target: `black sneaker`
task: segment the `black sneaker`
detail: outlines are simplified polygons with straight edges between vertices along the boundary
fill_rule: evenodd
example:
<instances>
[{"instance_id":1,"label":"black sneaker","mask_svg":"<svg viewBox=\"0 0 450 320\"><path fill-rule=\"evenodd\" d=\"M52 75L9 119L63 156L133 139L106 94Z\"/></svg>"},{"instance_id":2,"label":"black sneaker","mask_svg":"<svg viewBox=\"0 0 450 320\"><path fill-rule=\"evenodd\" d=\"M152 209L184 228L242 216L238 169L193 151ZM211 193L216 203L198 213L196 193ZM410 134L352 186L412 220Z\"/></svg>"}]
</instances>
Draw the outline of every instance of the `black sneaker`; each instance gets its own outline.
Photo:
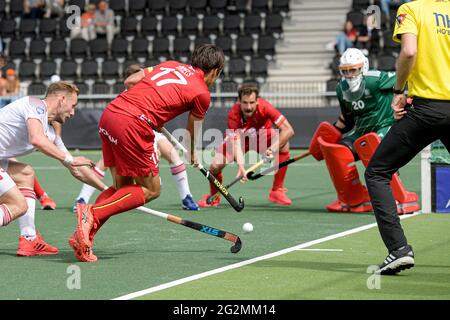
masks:
<instances>
[{"instance_id":1,"label":"black sneaker","mask_svg":"<svg viewBox=\"0 0 450 320\"><path fill-rule=\"evenodd\" d=\"M405 246L391 252L390 253L379 267L380 267L378 271L376 271L377 274L386 275L393 275L403 270L411 268L414 266L414 253L410 245Z\"/></svg>"}]
</instances>

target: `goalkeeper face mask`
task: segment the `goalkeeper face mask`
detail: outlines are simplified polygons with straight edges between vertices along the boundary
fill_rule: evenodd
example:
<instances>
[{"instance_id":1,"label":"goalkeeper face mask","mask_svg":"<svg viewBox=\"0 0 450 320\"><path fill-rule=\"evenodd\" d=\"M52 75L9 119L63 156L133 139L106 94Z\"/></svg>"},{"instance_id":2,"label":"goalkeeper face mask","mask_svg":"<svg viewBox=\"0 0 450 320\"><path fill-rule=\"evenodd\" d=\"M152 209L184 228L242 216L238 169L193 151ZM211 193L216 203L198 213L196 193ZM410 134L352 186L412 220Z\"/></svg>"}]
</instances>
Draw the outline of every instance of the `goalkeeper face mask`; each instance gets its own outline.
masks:
<instances>
[{"instance_id":1,"label":"goalkeeper face mask","mask_svg":"<svg viewBox=\"0 0 450 320\"><path fill-rule=\"evenodd\" d=\"M341 69L341 73L343 77L341 83L341 87L343 92L343 96L345 100L350 102L358 100L362 97L365 89L365 81L362 72L361 68L353 68L349 69Z\"/></svg>"}]
</instances>

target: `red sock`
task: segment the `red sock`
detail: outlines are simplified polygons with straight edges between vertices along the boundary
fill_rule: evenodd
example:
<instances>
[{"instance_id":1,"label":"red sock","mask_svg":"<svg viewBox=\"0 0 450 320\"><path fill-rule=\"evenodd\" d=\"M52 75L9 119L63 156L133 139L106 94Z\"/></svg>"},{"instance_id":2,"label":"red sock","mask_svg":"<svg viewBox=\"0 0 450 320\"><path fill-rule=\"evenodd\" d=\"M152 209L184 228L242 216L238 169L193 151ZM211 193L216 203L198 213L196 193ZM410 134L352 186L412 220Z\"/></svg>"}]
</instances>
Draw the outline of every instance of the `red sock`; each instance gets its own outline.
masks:
<instances>
[{"instance_id":1,"label":"red sock","mask_svg":"<svg viewBox=\"0 0 450 320\"><path fill-rule=\"evenodd\" d=\"M218 190L214 184L210 182L210 195L213 195L218 192ZM215 179L216 178L221 184L223 180L223 177L222 172L218 172L220 173L214 175Z\"/></svg>"},{"instance_id":2,"label":"red sock","mask_svg":"<svg viewBox=\"0 0 450 320\"><path fill-rule=\"evenodd\" d=\"M107 199L113 195L117 190L113 187L112 186L107 189L100 193L100 194L96 199L95 204L97 204ZM110 217L97 221L96 226L95 228L92 228L90 235L90 240L92 241L96 234L102 226L108 219Z\"/></svg>"},{"instance_id":3,"label":"red sock","mask_svg":"<svg viewBox=\"0 0 450 320\"><path fill-rule=\"evenodd\" d=\"M41 186L36 178L34 180L34 191L38 200L39 199L45 194L45 192Z\"/></svg>"},{"instance_id":4,"label":"red sock","mask_svg":"<svg viewBox=\"0 0 450 320\"><path fill-rule=\"evenodd\" d=\"M274 177L274 181L273 183L272 190L276 190L282 188L283 188L285 176L286 176L288 166L286 166L278 170ZM289 152L280 152L279 155L277 163L278 164L287 160L291 157L290 156Z\"/></svg>"},{"instance_id":5,"label":"red sock","mask_svg":"<svg viewBox=\"0 0 450 320\"><path fill-rule=\"evenodd\" d=\"M97 223L103 220L106 221L110 217L117 214L133 209L145 204L145 198L144 193L141 186L137 185L130 185L121 188L116 191L113 195L107 198L103 201L95 204L92 209L95 218Z\"/></svg>"}]
</instances>

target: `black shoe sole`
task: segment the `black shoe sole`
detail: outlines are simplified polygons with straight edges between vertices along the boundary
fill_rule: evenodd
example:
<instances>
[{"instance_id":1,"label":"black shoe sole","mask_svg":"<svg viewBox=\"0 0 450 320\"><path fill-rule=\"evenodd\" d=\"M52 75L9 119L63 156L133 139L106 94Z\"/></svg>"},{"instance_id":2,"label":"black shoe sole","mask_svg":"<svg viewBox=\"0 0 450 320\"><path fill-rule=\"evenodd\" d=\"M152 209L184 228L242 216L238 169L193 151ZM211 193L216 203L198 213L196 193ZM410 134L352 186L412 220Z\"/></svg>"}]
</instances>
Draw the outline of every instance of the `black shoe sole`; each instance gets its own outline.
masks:
<instances>
[{"instance_id":1,"label":"black shoe sole","mask_svg":"<svg viewBox=\"0 0 450 320\"><path fill-rule=\"evenodd\" d=\"M414 267L414 264L408 264L406 265L401 265L393 269L389 268L379 272L380 275L395 275L400 272L404 270L410 269L410 268Z\"/></svg>"}]
</instances>

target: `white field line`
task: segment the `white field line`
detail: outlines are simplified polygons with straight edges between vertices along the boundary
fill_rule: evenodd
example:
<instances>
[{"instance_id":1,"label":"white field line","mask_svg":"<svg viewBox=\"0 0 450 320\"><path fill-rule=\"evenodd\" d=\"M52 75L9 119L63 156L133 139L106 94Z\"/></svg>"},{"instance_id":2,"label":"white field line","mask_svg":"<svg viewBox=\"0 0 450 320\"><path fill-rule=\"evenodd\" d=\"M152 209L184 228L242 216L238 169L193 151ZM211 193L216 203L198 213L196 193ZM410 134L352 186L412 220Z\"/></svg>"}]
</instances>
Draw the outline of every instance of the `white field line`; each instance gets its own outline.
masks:
<instances>
[{"instance_id":1,"label":"white field line","mask_svg":"<svg viewBox=\"0 0 450 320\"><path fill-rule=\"evenodd\" d=\"M248 265L264 260L270 259L279 256L301 249L302 249L328 241L343 237L363 231L376 227L377 223L372 223L332 235L326 237L311 241L272 253L230 265L191 276L173 281L153 287L125 295L112 299L113 300L127 300L136 298L141 296L159 291L196 280ZM417 216L419 213L413 213L415 214L404 215L400 217L402 220Z\"/></svg>"},{"instance_id":2,"label":"white field line","mask_svg":"<svg viewBox=\"0 0 450 320\"><path fill-rule=\"evenodd\" d=\"M297 249L297 251L301 251L318 252L343 252L343 249L309 249L299 248L301 249Z\"/></svg>"}]
</instances>

